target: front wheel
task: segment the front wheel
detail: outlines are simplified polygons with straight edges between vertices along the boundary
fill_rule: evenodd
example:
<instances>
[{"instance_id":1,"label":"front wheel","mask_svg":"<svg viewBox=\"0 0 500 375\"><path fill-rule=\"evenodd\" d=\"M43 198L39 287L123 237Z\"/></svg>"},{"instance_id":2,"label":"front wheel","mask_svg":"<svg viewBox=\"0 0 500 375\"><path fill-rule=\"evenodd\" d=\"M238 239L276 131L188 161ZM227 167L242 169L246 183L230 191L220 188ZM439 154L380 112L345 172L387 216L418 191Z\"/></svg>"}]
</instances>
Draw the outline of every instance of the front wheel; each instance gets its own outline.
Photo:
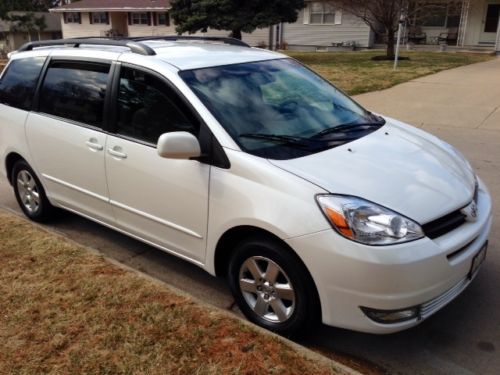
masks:
<instances>
[{"instance_id":1,"label":"front wheel","mask_svg":"<svg viewBox=\"0 0 500 375\"><path fill-rule=\"evenodd\" d=\"M319 308L319 302L314 284L304 266L294 254L277 240L264 240L255 238L243 241L237 247L229 265L228 277L232 293L240 309L247 318L258 325L275 332L286 336L290 336L302 333L317 321Z\"/></svg>"}]
</instances>

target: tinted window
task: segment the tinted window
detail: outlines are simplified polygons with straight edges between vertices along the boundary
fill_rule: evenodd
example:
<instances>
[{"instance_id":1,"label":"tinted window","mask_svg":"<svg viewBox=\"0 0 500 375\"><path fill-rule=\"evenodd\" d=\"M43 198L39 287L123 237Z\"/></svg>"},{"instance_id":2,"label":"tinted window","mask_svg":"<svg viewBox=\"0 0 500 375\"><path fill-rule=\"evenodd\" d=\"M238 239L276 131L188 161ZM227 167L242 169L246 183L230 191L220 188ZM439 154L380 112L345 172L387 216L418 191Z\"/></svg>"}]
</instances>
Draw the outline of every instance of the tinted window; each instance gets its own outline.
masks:
<instances>
[{"instance_id":1,"label":"tinted window","mask_svg":"<svg viewBox=\"0 0 500 375\"><path fill-rule=\"evenodd\" d=\"M4 74L0 82L0 102L23 110L31 110L32 101L39 76L45 61L45 57L36 57L12 61L8 68L7 72Z\"/></svg>"},{"instance_id":2,"label":"tinted window","mask_svg":"<svg viewBox=\"0 0 500 375\"><path fill-rule=\"evenodd\" d=\"M46 113L91 125L101 127L103 121L104 103L109 69L108 65L85 63L57 62L50 65L48 70L43 85L40 98L40 111Z\"/></svg>"},{"instance_id":3,"label":"tinted window","mask_svg":"<svg viewBox=\"0 0 500 375\"><path fill-rule=\"evenodd\" d=\"M151 74L129 68L122 68L121 72L118 98L117 133L155 144L160 136L164 133L175 131L186 131L196 134L198 130L194 120L189 118L189 112L178 96L163 82Z\"/></svg>"},{"instance_id":4,"label":"tinted window","mask_svg":"<svg viewBox=\"0 0 500 375\"><path fill-rule=\"evenodd\" d=\"M273 159L288 159L312 154L361 137L376 129L375 125L368 130L368 124L381 121L366 111L325 80L300 64L290 59L279 59L268 61L247 63L214 67L181 72L180 75L244 151L260 156ZM336 131L336 127L344 128L348 126L359 127L354 132L344 133Z\"/></svg>"}]
</instances>

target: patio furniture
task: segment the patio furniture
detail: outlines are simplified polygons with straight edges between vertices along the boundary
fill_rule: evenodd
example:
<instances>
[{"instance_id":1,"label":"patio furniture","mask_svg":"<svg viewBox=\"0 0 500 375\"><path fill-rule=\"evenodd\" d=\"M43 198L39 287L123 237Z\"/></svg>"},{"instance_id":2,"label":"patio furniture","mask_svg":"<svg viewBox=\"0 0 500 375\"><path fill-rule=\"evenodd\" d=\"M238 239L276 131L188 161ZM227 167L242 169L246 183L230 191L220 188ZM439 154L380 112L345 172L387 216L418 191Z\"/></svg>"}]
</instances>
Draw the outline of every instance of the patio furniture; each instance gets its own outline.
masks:
<instances>
[{"instance_id":1,"label":"patio furniture","mask_svg":"<svg viewBox=\"0 0 500 375\"><path fill-rule=\"evenodd\" d=\"M422 31L421 27L417 26L411 26L408 31L408 37L407 35L408 42L411 42L415 44L425 44L427 40L427 36L425 32Z\"/></svg>"},{"instance_id":2,"label":"patio furniture","mask_svg":"<svg viewBox=\"0 0 500 375\"><path fill-rule=\"evenodd\" d=\"M456 44L458 37L458 28L451 28L446 32L440 33L439 37L438 38L438 42L439 44L443 43L450 44Z\"/></svg>"}]
</instances>

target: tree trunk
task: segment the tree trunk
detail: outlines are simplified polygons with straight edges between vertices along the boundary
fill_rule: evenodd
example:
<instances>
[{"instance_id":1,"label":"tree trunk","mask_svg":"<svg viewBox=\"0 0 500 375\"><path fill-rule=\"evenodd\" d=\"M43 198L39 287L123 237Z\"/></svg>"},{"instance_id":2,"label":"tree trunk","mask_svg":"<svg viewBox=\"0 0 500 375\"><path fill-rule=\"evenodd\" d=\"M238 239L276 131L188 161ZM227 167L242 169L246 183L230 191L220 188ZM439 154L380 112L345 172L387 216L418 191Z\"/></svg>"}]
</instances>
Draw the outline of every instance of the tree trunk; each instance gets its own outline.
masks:
<instances>
[{"instance_id":1,"label":"tree trunk","mask_svg":"<svg viewBox=\"0 0 500 375\"><path fill-rule=\"evenodd\" d=\"M387 42L386 55L388 59L394 59L395 55L395 44L394 40L395 36L395 32L394 29L390 28L388 29L387 30Z\"/></svg>"},{"instance_id":2,"label":"tree trunk","mask_svg":"<svg viewBox=\"0 0 500 375\"><path fill-rule=\"evenodd\" d=\"M236 39L242 40L240 39L242 39L242 35L241 30L237 29L239 30L232 30L231 36Z\"/></svg>"}]
</instances>

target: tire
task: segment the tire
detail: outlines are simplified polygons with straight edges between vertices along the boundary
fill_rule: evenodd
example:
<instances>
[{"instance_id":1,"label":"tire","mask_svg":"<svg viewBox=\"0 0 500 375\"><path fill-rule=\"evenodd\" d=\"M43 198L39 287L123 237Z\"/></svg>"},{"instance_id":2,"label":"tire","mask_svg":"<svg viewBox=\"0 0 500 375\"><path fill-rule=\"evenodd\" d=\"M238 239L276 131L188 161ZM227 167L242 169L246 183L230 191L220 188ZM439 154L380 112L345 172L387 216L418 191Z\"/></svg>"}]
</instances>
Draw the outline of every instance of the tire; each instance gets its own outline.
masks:
<instances>
[{"instance_id":1,"label":"tire","mask_svg":"<svg viewBox=\"0 0 500 375\"><path fill-rule=\"evenodd\" d=\"M228 279L233 296L240 309L249 320L262 327L287 337L298 336L310 329L319 321L320 309L319 300L315 286L303 263L281 242L273 239L252 238L243 241L237 246L229 264Z\"/></svg>"},{"instance_id":2,"label":"tire","mask_svg":"<svg viewBox=\"0 0 500 375\"><path fill-rule=\"evenodd\" d=\"M51 205L46 196L43 186L33 170L24 160L17 161L12 170L11 178L12 184L17 201L24 214L30 219L37 222L47 222L55 216L55 208Z\"/></svg>"}]
</instances>

